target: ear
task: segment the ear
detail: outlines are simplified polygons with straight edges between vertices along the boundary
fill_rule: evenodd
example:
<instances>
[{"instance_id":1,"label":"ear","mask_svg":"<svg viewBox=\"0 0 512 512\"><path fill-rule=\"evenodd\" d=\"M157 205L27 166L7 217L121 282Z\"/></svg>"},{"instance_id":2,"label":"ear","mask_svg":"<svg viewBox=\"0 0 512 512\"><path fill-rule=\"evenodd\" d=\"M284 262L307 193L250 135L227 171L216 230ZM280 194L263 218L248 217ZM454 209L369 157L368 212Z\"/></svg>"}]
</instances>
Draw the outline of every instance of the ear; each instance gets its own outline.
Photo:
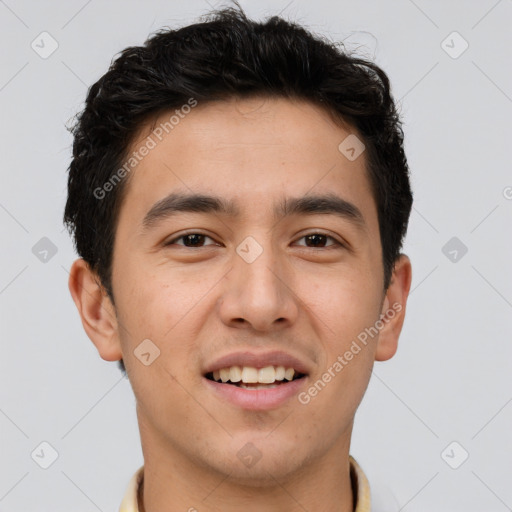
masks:
<instances>
[{"instance_id":1,"label":"ear","mask_svg":"<svg viewBox=\"0 0 512 512\"><path fill-rule=\"evenodd\" d=\"M114 361L122 358L121 346L118 334L118 325L114 307L96 273L92 271L84 259L78 259L73 264L70 271L68 284L70 292L80 315L85 332L94 344L102 358L107 361Z\"/></svg>"},{"instance_id":2,"label":"ear","mask_svg":"<svg viewBox=\"0 0 512 512\"><path fill-rule=\"evenodd\" d=\"M391 280L384 299L381 314L381 320L385 326L380 330L375 357L375 361L384 361L390 359L396 352L400 335L405 317L406 304L411 284L412 276L412 267L409 259L405 254L401 254L395 263Z\"/></svg>"}]
</instances>

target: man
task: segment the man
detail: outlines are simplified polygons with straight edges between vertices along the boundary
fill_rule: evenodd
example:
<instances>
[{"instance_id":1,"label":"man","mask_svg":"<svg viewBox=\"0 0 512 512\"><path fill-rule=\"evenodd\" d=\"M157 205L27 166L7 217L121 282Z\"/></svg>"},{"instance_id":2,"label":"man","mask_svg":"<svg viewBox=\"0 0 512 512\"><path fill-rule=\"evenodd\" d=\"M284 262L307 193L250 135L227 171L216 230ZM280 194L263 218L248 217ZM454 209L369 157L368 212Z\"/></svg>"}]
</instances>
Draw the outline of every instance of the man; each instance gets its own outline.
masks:
<instances>
[{"instance_id":1,"label":"man","mask_svg":"<svg viewBox=\"0 0 512 512\"><path fill-rule=\"evenodd\" d=\"M240 9L215 11L207 21L175 30L162 30L142 46L125 49L102 78L90 88L85 107L76 124L65 217L80 257L71 268L69 286L86 331L104 361L119 361L134 390L144 461L130 482L120 510L124 512L224 511L372 511L370 486L361 468L349 453L354 416L367 387L374 362L393 357L404 319L411 278L410 260L400 251L407 227L412 201L402 130L385 73L373 63L350 56L298 26L275 17L262 24L248 20Z\"/></svg>"}]
</instances>

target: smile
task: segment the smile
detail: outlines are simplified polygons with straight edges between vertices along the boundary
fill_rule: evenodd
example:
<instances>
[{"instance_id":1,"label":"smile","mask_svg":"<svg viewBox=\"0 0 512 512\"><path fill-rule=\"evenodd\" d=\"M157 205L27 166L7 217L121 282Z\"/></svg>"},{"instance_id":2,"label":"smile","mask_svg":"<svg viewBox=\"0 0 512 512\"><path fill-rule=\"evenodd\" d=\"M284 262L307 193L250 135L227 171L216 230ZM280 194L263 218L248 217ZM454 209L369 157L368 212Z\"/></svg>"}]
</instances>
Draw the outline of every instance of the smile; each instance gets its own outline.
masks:
<instances>
[{"instance_id":1,"label":"smile","mask_svg":"<svg viewBox=\"0 0 512 512\"><path fill-rule=\"evenodd\" d=\"M249 366L236 366L227 367L216 370L207 374L206 378L214 381L218 383L224 383L234 385L243 389L257 390L260 389L271 389L305 376L291 367L277 366L266 366L260 369Z\"/></svg>"}]
</instances>

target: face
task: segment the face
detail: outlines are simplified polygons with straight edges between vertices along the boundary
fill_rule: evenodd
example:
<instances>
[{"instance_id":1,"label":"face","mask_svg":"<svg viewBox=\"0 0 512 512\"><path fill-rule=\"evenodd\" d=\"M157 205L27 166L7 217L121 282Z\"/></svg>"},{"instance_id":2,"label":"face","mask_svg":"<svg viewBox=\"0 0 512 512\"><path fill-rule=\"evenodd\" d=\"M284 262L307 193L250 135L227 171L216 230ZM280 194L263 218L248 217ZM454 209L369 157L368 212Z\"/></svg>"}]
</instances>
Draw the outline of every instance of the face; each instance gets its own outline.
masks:
<instances>
[{"instance_id":1,"label":"face","mask_svg":"<svg viewBox=\"0 0 512 512\"><path fill-rule=\"evenodd\" d=\"M321 109L306 102L254 98L197 105L138 164L129 179L118 222L114 248L112 281L116 320L107 341L96 343L105 359L123 358L136 398L143 449L174 460L182 458L204 469L257 485L270 477L288 476L305 465L325 461L336 448L348 448L354 415L368 384L374 360L390 357L396 348L396 335L391 334L391 322L363 343L364 334L378 322L380 314L393 309L389 296L384 296L382 257L377 212L365 168L365 154L349 160L337 147L354 129L340 127ZM153 127L147 125L131 149L140 148ZM169 119L168 113L157 120L156 125Z\"/></svg>"}]
</instances>

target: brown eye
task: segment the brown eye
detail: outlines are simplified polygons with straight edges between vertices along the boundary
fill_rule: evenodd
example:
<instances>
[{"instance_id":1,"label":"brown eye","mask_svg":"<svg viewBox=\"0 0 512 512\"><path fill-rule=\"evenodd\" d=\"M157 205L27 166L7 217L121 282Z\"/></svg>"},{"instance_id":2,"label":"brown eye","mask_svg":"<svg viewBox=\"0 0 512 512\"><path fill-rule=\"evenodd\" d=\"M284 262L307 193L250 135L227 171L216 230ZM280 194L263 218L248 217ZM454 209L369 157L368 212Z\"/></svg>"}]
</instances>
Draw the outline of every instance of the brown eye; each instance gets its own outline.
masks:
<instances>
[{"instance_id":1,"label":"brown eye","mask_svg":"<svg viewBox=\"0 0 512 512\"><path fill-rule=\"evenodd\" d=\"M183 235L178 237L171 240L164 245L181 245L185 247L189 247L194 248L201 247L205 245L204 243L206 239L213 240L209 237L203 234L199 233L191 233ZM177 242L183 240L183 243L179 243ZM211 245L210 243L206 245Z\"/></svg>"},{"instance_id":2,"label":"brown eye","mask_svg":"<svg viewBox=\"0 0 512 512\"><path fill-rule=\"evenodd\" d=\"M320 233L313 233L304 236L299 239L301 240L305 240L305 244L298 244L303 245L309 248L320 248L338 246L343 245L332 237L328 235ZM332 243L328 244L329 239Z\"/></svg>"}]
</instances>

